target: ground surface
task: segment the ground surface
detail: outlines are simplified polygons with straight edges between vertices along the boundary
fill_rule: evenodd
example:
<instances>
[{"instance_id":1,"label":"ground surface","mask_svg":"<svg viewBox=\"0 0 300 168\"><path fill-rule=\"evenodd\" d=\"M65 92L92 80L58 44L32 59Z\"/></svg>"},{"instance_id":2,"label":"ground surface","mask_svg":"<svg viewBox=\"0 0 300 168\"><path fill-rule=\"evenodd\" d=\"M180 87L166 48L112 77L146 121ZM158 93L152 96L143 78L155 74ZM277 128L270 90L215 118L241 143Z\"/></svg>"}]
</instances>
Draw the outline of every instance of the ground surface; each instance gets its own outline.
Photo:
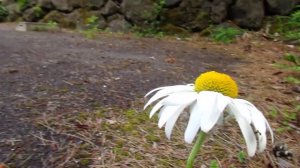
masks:
<instances>
[{"instance_id":1,"label":"ground surface","mask_svg":"<svg viewBox=\"0 0 300 168\"><path fill-rule=\"evenodd\" d=\"M191 83L199 73L210 70L215 70L231 74L239 83L241 97L250 100L266 113L277 108L279 112L292 110L299 99L299 94L297 86L283 82L283 77L288 76L290 72L275 68L269 64L282 60L282 55L288 52L299 53L297 48L276 42L271 42L259 37L252 35L239 39L238 43L227 45L218 44L200 39L196 36L186 40L180 40L173 38L158 39L154 38L141 38L130 35L115 35L101 34L95 39L88 39L78 33L70 32L17 32L13 30L14 25L0 24L0 118L0 162L13 167L29 167L33 168L50 167L183 167L190 146L182 143L182 133L175 133L174 138L175 143L166 140L162 130L158 129L154 120L148 120L146 115L140 113L142 105L142 98L145 93L155 87L169 85ZM226 144L222 145L211 140L214 145L219 146L217 154L210 157L199 158L199 164L209 164L211 159L215 159L225 168L236 162L235 166L252 167L259 165L276 165L278 161L271 154L271 145L267 152L257 157L252 161L238 162L236 153L245 148L242 146L237 150L232 146L226 150ZM276 136L276 140L287 143L292 149L298 150L299 146L297 142L299 121L290 121L297 129L290 129L283 133L279 132ZM266 114L274 128L281 128L282 124L276 120L282 120L282 115L272 116ZM284 164L297 165L297 155L295 159ZM204 151L204 155L211 152L208 147ZM228 134L238 134L236 131Z\"/></svg>"}]
</instances>

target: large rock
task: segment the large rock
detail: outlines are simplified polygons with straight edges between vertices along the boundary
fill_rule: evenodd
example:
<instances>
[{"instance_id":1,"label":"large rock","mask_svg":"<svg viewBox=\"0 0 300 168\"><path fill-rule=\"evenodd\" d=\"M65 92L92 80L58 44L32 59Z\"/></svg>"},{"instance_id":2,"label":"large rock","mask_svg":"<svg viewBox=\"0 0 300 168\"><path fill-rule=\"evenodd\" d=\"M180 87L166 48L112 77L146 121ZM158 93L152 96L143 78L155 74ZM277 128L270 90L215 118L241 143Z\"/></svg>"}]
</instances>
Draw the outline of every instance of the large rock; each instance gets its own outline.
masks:
<instances>
[{"instance_id":1,"label":"large rock","mask_svg":"<svg viewBox=\"0 0 300 168\"><path fill-rule=\"evenodd\" d=\"M127 20L131 21L133 24L142 25L146 22L152 21L156 19L159 13L155 10L155 3L151 0L123 0L122 4L121 5L121 9L125 16Z\"/></svg>"},{"instance_id":2,"label":"large rock","mask_svg":"<svg viewBox=\"0 0 300 168\"><path fill-rule=\"evenodd\" d=\"M192 1L194 0L185 0L180 3L179 7L171 9L165 10L162 15L163 17L162 23L167 24L172 24L176 26L184 27L185 28L192 31L196 31L201 30L209 26L210 19L209 14L211 2L204 0Z\"/></svg>"},{"instance_id":3,"label":"large rock","mask_svg":"<svg viewBox=\"0 0 300 168\"><path fill-rule=\"evenodd\" d=\"M54 7L51 0L38 0L37 5L41 7L42 8L48 9L52 9Z\"/></svg>"},{"instance_id":4,"label":"large rock","mask_svg":"<svg viewBox=\"0 0 300 168\"><path fill-rule=\"evenodd\" d=\"M182 1L183 0L165 0L165 6L168 7L174 7L179 5Z\"/></svg>"},{"instance_id":5,"label":"large rock","mask_svg":"<svg viewBox=\"0 0 300 168\"><path fill-rule=\"evenodd\" d=\"M219 23L218 24L222 22L227 19L228 11L228 7L232 2L232 0L214 0L212 3L211 7L211 11L210 16L211 20L215 23Z\"/></svg>"},{"instance_id":6,"label":"large rock","mask_svg":"<svg viewBox=\"0 0 300 168\"><path fill-rule=\"evenodd\" d=\"M108 17L108 28L106 28L110 31L115 32L127 32L129 31L131 26L130 23L127 22L123 15L118 14Z\"/></svg>"},{"instance_id":7,"label":"large rock","mask_svg":"<svg viewBox=\"0 0 300 168\"><path fill-rule=\"evenodd\" d=\"M2 4L5 6L7 6L16 2L18 1L15 0L2 0Z\"/></svg>"},{"instance_id":8,"label":"large rock","mask_svg":"<svg viewBox=\"0 0 300 168\"><path fill-rule=\"evenodd\" d=\"M268 13L271 14L280 15L284 15L288 14L295 8L296 4L296 0L266 0L266 8Z\"/></svg>"},{"instance_id":9,"label":"large rock","mask_svg":"<svg viewBox=\"0 0 300 168\"><path fill-rule=\"evenodd\" d=\"M11 4L7 6L6 7L7 10L9 15L8 14L7 20L10 21L16 21L21 15L21 13L19 5L16 3L12 3L14 4Z\"/></svg>"},{"instance_id":10,"label":"large rock","mask_svg":"<svg viewBox=\"0 0 300 168\"><path fill-rule=\"evenodd\" d=\"M115 14L120 11L120 6L115 2L113 0L109 0L105 5L101 11L101 12L103 15L108 16Z\"/></svg>"},{"instance_id":11,"label":"large rock","mask_svg":"<svg viewBox=\"0 0 300 168\"><path fill-rule=\"evenodd\" d=\"M46 13L41 7L37 6L30 8L24 11L23 14L23 20L31 22L35 22L41 19Z\"/></svg>"},{"instance_id":12,"label":"large rock","mask_svg":"<svg viewBox=\"0 0 300 168\"><path fill-rule=\"evenodd\" d=\"M71 11L75 8L80 7L80 1L76 0L52 0L52 2L56 9L60 11L70 12Z\"/></svg>"},{"instance_id":13,"label":"large rock","mask_svg":"<svg viewBox=\"0 0 300 168\"><path fill-rule=\"evenodd\" d=\"M39 0L28 0L24 1L28 4L28 7L31 7L36 6L36 5L38 1Z\"/></svg>"},{"instance_id":14,"label":"large rock","mask_svg":"<svg viewBox=\"0 0 300 168\"><path fill-rule=\"evenodd\" d=\"M265 11L264 10L264 4L263 0L236 0L236 1L229 9L229 16L237 25L245 28L256 29L260 28L261 27L264 16Z\"/></svg>"},{"instance_id":15,"label":"large rock","mask_svg":"<svg viewBox=\"0 0 300 168\"><path fill-rule=\"evenodd\" d=\"M107 26L107 24L104 17L102 16L100 11L96 10L95 11L91 11L86 9L80 8L81 9L77 9L71 13L66 16L71 20L73 20L76 25L76 28L82 30L84 30L96 27L96 28L103 29ZM89 23L92 17L96 18L95 19L95 23Z\"/></svg>"},{"instance_id":16,"label":"large rock","mask_svg":"<svg viewBox=\"0 0 300 168\"><path fill-rule=\"evenodd\" d=\"M81 7L88 8L93 10L100 9L106 4L107 0L80 0Z\"/></svg>"},{"instance_id":17,"label":"large rock","mask_svg":"<svg viewBox=\"0 0 300 168\"><path fill-rule=\"evenodd\" d=\"M45 16L42 20L42 22L48 23L49 22L55 22L59 24L59 26L69 28L74 28L72 29L76 28L76 20L73 20L68 17L68 15L59 11L53 10L55 11L52 11Z\"/></svg>"}]
</instances>

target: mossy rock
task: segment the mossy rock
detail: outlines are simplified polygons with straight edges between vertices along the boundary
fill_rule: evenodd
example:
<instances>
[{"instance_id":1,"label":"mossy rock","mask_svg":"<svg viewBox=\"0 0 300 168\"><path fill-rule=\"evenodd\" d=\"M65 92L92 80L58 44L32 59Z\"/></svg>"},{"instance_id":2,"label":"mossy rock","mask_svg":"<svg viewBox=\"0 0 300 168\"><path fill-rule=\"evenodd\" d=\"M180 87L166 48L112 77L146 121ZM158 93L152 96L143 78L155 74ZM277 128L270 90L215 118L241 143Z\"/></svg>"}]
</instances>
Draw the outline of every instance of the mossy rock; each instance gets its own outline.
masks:
<instances>
[{"instance_id":1,"label":"mossy rock","mask_svg":"<svg viewBox=\"0 0 300 168\"><path fill-rule=\"evenodd\" d=\"M67 14L62 13L58 11L52 11L46 15L42 20L42 22L48 23L49 22L54 22L58 23L61 27L70 28L74 28L72 29L76 28L76 20L73 20L68 17L67 18Z\"/></svg>"},{"instance_id":2,"label":"mossy rock","mask_svg":"<svg viewBox=\"0 0 300 168\"><path fill-rule=\"evenodd\" d=\"M39 6L35 6L35 7L30 8L24 11L23 14L23 19L26 21L35 22L39 20L45 16L46 12L41 8Z\"/></svg>"},{"instance_id":3,"label":"mossy rock","mask_svg":"<svg viewBox=\"0 0 300 168\"><path fill-rule=\"evenodd\" d=\"M208 27L209 26L211 22L209 14L205 11L200 11L197 15L195 19L196 20L193 20L190 24L189 22L188 26L192 31L199 31L204 29Z\"/></svg>"},{"instance_id":4,"label":"mossy rock","mask_svg":"<svg viewBox=\"0 0 300 168\"><path fill-rule=\"evenodd\" d=\"M84 8L79 8L81 9L78 9L69 14L68 17L69 18L72 20L76 20L76 28L82 30L90 29L93 28L104 29L107 25L107 24L104 17L102 16L100 11L96 10L92 11L88 9ZM95 18L94 23L90 23L90 18L93 18L91 17Z\"/></svg>"},{"instance_id":5,"label":"mossy rock","mask_svg":"<svg viewBox=\"0 0 300 168\"><path fill-rule=\"evenodd\" d=\"M18 4L16 3L12 3L14 4L11 4L7 6L6 7L7 10L9 15L8 14L7 20L10 21L15 21L21 16L21 12Z\"/></svg>"},{"instance_id":6,"label":"mossy rock","mask_svg":"<svg viewBox=\"0 0 300 168\"><path fill-rule=\"evenodd\" d=\"M168 9L163 11L162 14L162 23L166 25L168 24L172 24L176 26L182 27L188 30L192 31L196 31L201 30L205 28L210 24L210 20L209 11L206 7L209 4L205 1L199 1L195 2L190 0L186 1L183 1L178 8Z\"/></svg>"}]
</instances>

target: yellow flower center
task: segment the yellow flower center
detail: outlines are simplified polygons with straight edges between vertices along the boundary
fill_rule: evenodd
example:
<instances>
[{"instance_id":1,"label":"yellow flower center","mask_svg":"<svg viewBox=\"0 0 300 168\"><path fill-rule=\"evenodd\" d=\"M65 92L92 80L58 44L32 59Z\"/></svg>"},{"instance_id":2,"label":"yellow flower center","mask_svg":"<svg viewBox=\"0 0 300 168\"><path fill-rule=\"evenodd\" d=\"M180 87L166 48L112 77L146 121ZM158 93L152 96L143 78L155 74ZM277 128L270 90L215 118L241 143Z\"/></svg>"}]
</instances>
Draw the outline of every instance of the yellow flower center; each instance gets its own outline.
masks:
<instances>
[{"instance_id":1,"label":"yellow flower center","mask_svg":"<svg viewBox=\"0 0 300 168\"><path fill-rule=\"evenodd\" d=\"M210 71L200 75L196 80L195 83L195 90L196 92L205 91L212 91L221 93L226 96L233 97L231 98L236 98L238 95L238 87L236 83L230 76L226 74L220 73L214 71Z\"/></svg>"}]
</instances>

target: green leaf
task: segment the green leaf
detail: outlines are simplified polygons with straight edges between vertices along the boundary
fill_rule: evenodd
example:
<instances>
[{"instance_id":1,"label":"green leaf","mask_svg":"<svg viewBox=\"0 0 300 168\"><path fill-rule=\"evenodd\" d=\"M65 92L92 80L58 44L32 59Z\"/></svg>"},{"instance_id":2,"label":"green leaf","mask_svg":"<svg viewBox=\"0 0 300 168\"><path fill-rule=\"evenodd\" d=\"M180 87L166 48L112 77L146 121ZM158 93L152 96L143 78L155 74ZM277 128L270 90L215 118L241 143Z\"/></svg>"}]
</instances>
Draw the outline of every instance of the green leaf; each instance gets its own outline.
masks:
<instances>
[{"instance_id":1,"label":"green leaf","mask_svg":"<svg viewBox=\"0 0 300 168\"><path fill-rule=\"evenodd\" d=\"M240 163L245 163L246 161L246 154L242 151L241 150L238 154L238 159Z\"/></svg>"},{"instance_id":2,"label":"green leaf","mask_svg":"<svg viewBox=\"0 0 300 168\"><path fill-rule=\"evenodd\" d=\"M289 53L285 55L284 58L285 60L295 63L296 65L300 65L300 58L299 57Z\"/></svg>"},{"instance_id":3,"label":"green leaf","mask_svg":"<svg viewBox=\"0 0 300 168\"><path fill-rule=\"evenodd\" d=\"M218 164L216 160L212 160L210 164L210 168L219 168Z\"/></svg>"}]
</instances>

